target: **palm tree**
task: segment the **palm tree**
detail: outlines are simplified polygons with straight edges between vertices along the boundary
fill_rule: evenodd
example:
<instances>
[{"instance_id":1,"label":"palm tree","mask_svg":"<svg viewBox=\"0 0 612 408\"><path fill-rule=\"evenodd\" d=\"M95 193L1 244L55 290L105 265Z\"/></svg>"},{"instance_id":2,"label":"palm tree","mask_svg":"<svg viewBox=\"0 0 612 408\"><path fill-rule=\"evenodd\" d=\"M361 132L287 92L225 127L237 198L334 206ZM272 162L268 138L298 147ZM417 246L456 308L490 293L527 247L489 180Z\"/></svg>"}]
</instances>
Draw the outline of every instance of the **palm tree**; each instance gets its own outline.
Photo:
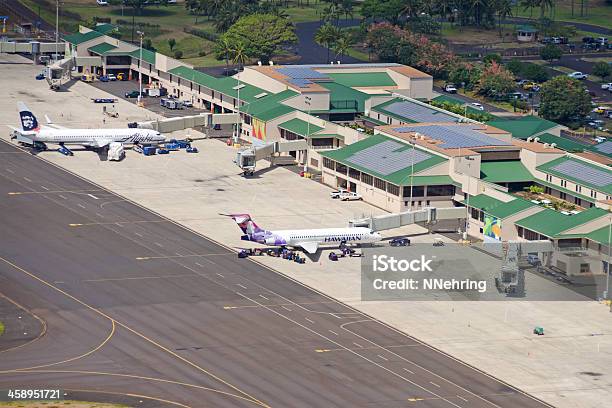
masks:
<instances>
[{"instance_id":1,"label":"palm tree","mask_svg":"<svg viewBox=\"0 0 612 408\"><path fill-rule=\"evenodd\" d=\"M533 16L533 9L539 5L539 0L521 0L520 4L524 9L525 10L529 9L530 11L530 18L534 17Z\"/></svg>"},{"instance_id":2,"label":"palm tree","mask_svg":"<svg viewBox=\"0 0 612 408\"><path fill-rule=\"evenodd\" d=\"M502 21L508 17L512 15L512 0L495 0L494 4L494 8L496 11L498 18L498 22L500 37L503 37L502 28Z\"/></svg>"},{"instance_id":3,"label":"palm tree","mask_svg":"<svg viewBox=\"0 0 612 408\"><path fill-rule=\"evenodd\" d=\"M248 59L248 56L246 55L246 51L244 43L240 42L231 50L232 56L232 62L239 65L240 69L242 69L245 63Z\"/></svg>"},{"instance_id":4,"label":"palm tree","mask_svg":"<svg viewBox=\"0 0 612 408\"><path fill-rule=\"evenodd\" d=\"M554 0L536 0L536 1L540 8L540 18L544 18L545 12L546 14L546 9L550 9L551 13L554 8L555 3Z\"/></svg>"},{"instance_id":5,"label":"palm tree","mask_svg":"<svg viewBox=\"0 0 612 408\"><path fill-rule=\"evenodd\" d=\"M224 35L217 43L216 48L217 52L222 55L224 55L224 58L226 62L226 69L228 68L230 55L233 51L233 48L228 40Z\"/></svg>"},{"instance_id":6,"label":"palm tree","mask_svg":"<svg viewBox=\"0 0 612 408\"><path fill-rule=\"evenodd\" d=\"M353 36L348 33L345 33L337 39L334 44L333 49L337 57L340 61L342 56L347 55L348 52L352 47L355 43Z\"/></svg>"},{"instance_id":7,"label":"palm tree","mask_svg":"<svg viewBox=\"0 0 612 408\"><path fill-rule=\"evenodd\" d=\"M320 27L316 32L314 38L316 43L327 48L327 64L330 60L329 55L331 46L336 40L339 36L339 31L340 31L337 27L333 26L328 22Z\"/></svg>"},{"instance_id":8,"label":"palm tree","mask_svg":"<svg viewBox=\"0 0 612 408\"><path fill-rule=\"evenodd\" d=\"M354 4L355 6L354 0L342 0L342 1L339 6L339 12L344 15L346 20L348 20L350 15L352 19L354 15Z\"/></svg>"}]
</instances>

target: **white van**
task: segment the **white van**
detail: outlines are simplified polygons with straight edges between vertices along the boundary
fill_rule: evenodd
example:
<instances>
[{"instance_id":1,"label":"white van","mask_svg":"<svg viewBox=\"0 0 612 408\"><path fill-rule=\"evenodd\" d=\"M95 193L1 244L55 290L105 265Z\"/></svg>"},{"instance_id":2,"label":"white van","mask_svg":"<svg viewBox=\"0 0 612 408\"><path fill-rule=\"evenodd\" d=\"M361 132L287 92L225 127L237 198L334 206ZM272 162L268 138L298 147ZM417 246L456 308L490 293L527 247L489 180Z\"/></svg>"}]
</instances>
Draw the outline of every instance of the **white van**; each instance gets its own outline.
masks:
<instances>
[{"instance_id":1,"label":"white van","mask_svg":"<svg viewBox=\"0 0 612 408\"><path fill-rule=\"evenodd\" d=\"M96 3L101 6L106 6L108 5L108 1L106 0L96 0Z\"/></svg>"}]
</instances>

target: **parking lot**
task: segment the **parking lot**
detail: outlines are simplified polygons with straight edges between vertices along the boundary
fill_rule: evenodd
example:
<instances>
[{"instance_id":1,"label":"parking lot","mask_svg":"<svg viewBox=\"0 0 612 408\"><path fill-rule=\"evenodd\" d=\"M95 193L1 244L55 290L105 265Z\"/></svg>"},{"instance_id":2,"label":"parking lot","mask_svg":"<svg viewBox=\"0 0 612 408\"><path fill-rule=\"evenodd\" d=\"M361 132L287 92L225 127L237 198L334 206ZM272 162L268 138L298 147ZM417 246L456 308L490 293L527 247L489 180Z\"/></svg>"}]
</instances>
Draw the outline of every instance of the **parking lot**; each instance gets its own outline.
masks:
<instances>
[{"instance_id":1,"label":"parking lot","mask_svg":"<svg viewBox=\"0 0 612 408\"><path fill-rule=\"evenodd\" d=\"M360 310L416 337L423 341L559 407L598 407L612 397L612 383L605 367L612 365L612 332L607 308L596 302L367 302L360 300L360 258L344 258L334 263L327 259L328 249L319 257L309 258L304 265L272 257L257 258L261 263ZM74 157L65 157L53 151L40 153L40 157L114 191L133 201L234 249L257 246L240 240L240 231L232 221L218 213L248 212L260 226L271 229L346 226L349 219L384 212L363 202L341 202L330 199L328 187L303 178L282 167L265 169L253 178L244 179L232 161L236 150L219 141L207 139L194 142L200 153L191 155L181 151L164 156L145 157L129 150L123 162L100 161L95 153L75 150ZM94 83L94 86L78 81L66 92L55 93L49 90L44 82L33 80L39 68L30 65L5 64L0 78L7 97L0 102L0 124L16 126L18 119L14 101L23 100L40 118L46 113L63 126L101 127L124 126L129 122L154 119L160 115L122 98L116 104L120 117L104 122L100 106L91 102L91 98L108 96L107 92L120 97L126 90L137 89L137 82ZM411 235L412 242L432 242L436 237L448 242L447 237L427 234L423 228L413 226L384 232L385 237ZM532 337L533 326L545 326L546 336ZM184 130L168 136L179 138L186 136ZM151 99L150 107L158 106L157 99ZM188 109L171 114L188 115ZM1 55L0 60L20 58ZM1 137L9 138L6 130Z\"/></svg>"}]
</instances>

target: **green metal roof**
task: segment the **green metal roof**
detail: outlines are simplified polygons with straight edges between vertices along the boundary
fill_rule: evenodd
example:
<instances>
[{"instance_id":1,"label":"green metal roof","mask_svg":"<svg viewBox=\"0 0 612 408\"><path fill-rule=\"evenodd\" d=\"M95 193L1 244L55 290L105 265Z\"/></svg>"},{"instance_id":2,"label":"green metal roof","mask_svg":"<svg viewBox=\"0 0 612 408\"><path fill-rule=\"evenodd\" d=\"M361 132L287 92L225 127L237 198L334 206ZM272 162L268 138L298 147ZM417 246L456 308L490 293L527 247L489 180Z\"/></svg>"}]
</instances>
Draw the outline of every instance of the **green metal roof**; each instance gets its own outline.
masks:
<instances>
[{"instance_id":1,"label":"green metal roof","mask_svg":"<svg viewBox=\"0 0 612 408\"><path fill-rule=\"evenodd\" d=\"M218 78L185 66L180 66L172 69L168 72L183 79L191 81L197 84L231 97L237 99L239 95L241 101L250 102L257 101L256 96L267 92L262 89L237 80L237 79L230 77Z\"/></svg>"},{"instance_id":2,"label":"green metal roof","mask_svg":"<svg viewBox=\"0 0 612 408\"><path fill-rule=\"evenodd\" d=\"M480 178L485 181L493 183L516 182L530 181L534 179L533 175L525 167L520 161L496 161L492 162L481 162L480 169Z\"/></svg>"},{"instance_id":3,"label":"green metal roof","mask_svg":"<svg viewBox=\"0 0 612 408\"><path fill-rule=\"evenodd\" d=\"M286 130L301 136L308 136L319 131L323 130L323 128L298 118L295 118L288 121L282 123L278 125L278 127Z\"/></svg>"},{"instance_id":4,"label":"green metal roof","mask_svg":"<svg viewBox=\"0 0 612 408\"><path fill-rule=\"evenodd\" d=\"M610 242L610 225L606 226L591 232L585 236L586 238L595 242L597 242L604 245L608 245Z\"/></svg>"},{"instance_id":5,"label":"green metal roof","mask_svg":"<svg viewBox=\"0 0 612 408\"><path fill-rule=\"evenodd\" d=\"M488 214L501 219L508 217L530 208L537 206L537 205L526 200L516 198L508 202L505 202L483 194L477 195L469 198L469 207L477 208ZM467 201L465 200L462 202L467 206Z\"/></svg>"},{"instance_id":6,"label":"green metal roof","mask_svg":"<svg viewBox=\"0 0 612 408\"><path fill-rule=\"evenodd\" d=\"M538 30L532 26L528 25L524 25L517 27L517 31L528 32L534 33L539 31Z\"/></svg>"},{"instance_id":7,"label":"green metal roof","mask_svg":"<svg viewBox=\"0 0 612 408\"><path fill-rule=\"evenodd\" d=\"M545 173L553 175L562 179L568 180L578 184L609 195L612 195L612 170L603 166L598 166L585 161L579 160L575 158L566 157L562 157L544 164L537 167L537 169ZM598 186L584 181L576 177L566 175L566 174L555 171L552 167L568 161L572 161L596 170L607 172L610 176L608 185L602 186Z\"/></svg>"},{"instance_id":8,"label":"green metal roof","mask_svg":"<svg viewBox=\"0 0 612 408\"><path fill-rule=\"evenodd\" d=\"M246 114L248 114L258 119L265 121L271 120L296 110L296 109L280 103L299 94L291 90L286 90L275 94L270 94L255 100L241 107L240 111Z\"/></svg>"},{"instance_id":9,"label":"green metal roof","mask_svg":"<svg viewBox=\"0 0 612 408\"><path fill-rule=\"evenodd\" d=\"M365 108L365 101L372 96L343 85L338 83L328 82L319 82L318 84L324 87L330 91L330 104L337 101L357 101L357 112L364 112ZM329 112L344 111L356 112L354 109L334 109L331 105L330 107Z\"/></svg>"},{"instance_id":10,"label":"green metal roof","mask_svg":"<svg viewBox=\"0 0 612 408\"><path fill-rule=\"evenodd\" d=\"M347 161L347 159L351 157L358 152L389 140L392 140L403 145L402 149L410 149L414 148L410 144L397 141L381 134L376 134L359 141L336 150L321 152L321 155L363 172L397 185L408 185L410 182L410 177L412 173L411 163L406 163L406 167L393 173L385 175L376 172L366 168L361 167ZM437 165L446 161L446 159L435 155L414 165L414 180L416 180L419 172ZM417 150L420 150L417 146Z\"/></svg>"},{"instance_id":11,"label":"green metal roof","mask_svg":"<svg viewBox=\"0 0 612 408\"><path fill-rule=\"evenodd\" d=\"M544 209L537 213L522 219L515 222L515 224L548 237L553 238L566 231L584 224L608 214L606 210L597 207L593 207L574 215L565 215L550 209Z\"/></svg>"},{"instance_id":12,"label":"green metal roof","mask_svg":"<svg viewBox=\"0 0 612 408\"><path fill-rule=\"evenodd\" d=\"M117 47L111 44L106 43L102 43L95 46L89 47L88 50L89 51L96 54L101 55L103 55L109 51L110 51L117 48Z\"/></svg>"},{"instance_id":13,"label":"green metal roof","mask_svg":"<svg viewBox=\"0 0 612 408\"><path fill-rule=\"evenodd\" d=\"M527 139L527 138L560 125L556 123L530 115L531 116L526 116L516 119L496 118L487 122L488 125L510 132L514 138Z\"/></svg>"},{"instance_id":14,"label":"green metal roof","mask_svg":"<svg viewBox=\"0 0 612 408\"><path fill-rule=\"evenodd\" d=\"M94 30L100 33L105 34L106 34L113 31L118 27L112 24L106 23L104 24L99 24L95 26Z\"/></svg>"},{"instance_id":15,"label":"green metal roof","mask_svg":"<svg viewBox=\"0 0 612 408\"><path fill-rule=\"evenodd\" d=\"M103 36L103 34L99 32L95 31L91 31L86 33L76 33L64 36L63 39L67 42L71 44L76 45L95 39L99 37Z\"/></svg>"},{"instance_id":16,"label":"green metal roof","mask_svg":"<svg viewBox=\"0 0 612 408\"><path fill-rule=\"evenodd\" d=\"M540 140L538 140L542 143L555 143L557 148L570 152L581 152L585 150L586 146L578 142L548 133L544 133L537 136Z\"/></svg>"},{"instance_id":17,"label":"green metal roof","mask_svg":"<svg viewBox=\"0 0 612 408\"><path fill-rule=\"evenodd\" d=\"M398 86L386 72L367 72L363 73L332 73L326 74L337 83L349 87L379 87Z\"/></svg>"},{"instance_id":18,"label":"green metal roof","mask_svg":"<svg viewBox=\"0 0 612 408\"><path fill-rule=\"evenodd\" d=\"M142 59L146 62L150 64L155 64L155 52L142 48ZM139 59L140 59L141 53L140 48L136 49L128 54L134 58Z\"/></svg>"}]
</instances>

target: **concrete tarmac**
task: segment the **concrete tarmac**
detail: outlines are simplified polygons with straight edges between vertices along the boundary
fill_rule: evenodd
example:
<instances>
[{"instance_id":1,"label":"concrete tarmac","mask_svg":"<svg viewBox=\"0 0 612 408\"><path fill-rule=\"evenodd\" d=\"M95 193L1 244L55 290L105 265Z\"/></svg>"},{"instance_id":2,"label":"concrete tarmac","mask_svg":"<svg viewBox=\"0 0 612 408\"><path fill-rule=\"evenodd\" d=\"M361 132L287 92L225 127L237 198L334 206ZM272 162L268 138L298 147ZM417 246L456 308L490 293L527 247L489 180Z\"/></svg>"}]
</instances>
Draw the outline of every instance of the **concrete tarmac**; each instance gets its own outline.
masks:
<instances>
[{"instance_id":1,"label":"concrete tarmac","mask_svg":"<svg viewBox=\"0 0 612 408\"><path fill-rule=\"evenodd\" d=\"M226 407L246 406L313 407L543 407L548 405L351 308L249 259L238 259L235 252L92 183L78 177L5 142L0 142L0 226L0 270L1 292L46 322L46 332L23 346L0 353L0 388L54 386L73 392L89 391L142 398L152 406Z\"/></svg>"}]
</instances>

